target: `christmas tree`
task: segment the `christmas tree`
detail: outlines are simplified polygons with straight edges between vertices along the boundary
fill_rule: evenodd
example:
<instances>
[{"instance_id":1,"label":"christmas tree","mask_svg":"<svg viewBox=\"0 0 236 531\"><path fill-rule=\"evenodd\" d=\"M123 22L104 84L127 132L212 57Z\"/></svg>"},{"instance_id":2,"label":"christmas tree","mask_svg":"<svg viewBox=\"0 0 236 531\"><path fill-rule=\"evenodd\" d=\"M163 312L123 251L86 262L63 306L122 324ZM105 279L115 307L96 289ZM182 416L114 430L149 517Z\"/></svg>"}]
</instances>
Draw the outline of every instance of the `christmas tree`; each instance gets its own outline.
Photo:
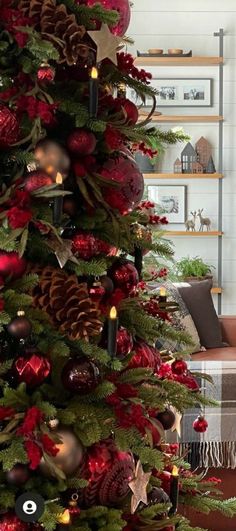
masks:
<instances>
[{"instance_id":1,"label":"christmas tree","mask_svg":"<svg viewBox=\"0 0 236 531\"><path fill-rule=\"evenodd\" d=\"M207 481L190 471L175 447L164 443L164 431L174 426L177 413L197 403L205 403L196 380L182 358L173 361L154 347L159 336L176 336L182 344L189 339L172 329L170 314L176 307L155 294L149 295L142 277L143 255L150 250L163 257L173 255L169 243L160 236L153 239L151 227L160 229L167 219L154 213L149 202L140 203L143 193L143 178L133 158L134 151L139 150L152 157L166 145L185 139L181 132L164 132L151 126L150 121L155 109L155 92L150 85L151 75L136 68L132 57L123 51L130 14L129 1L93 0L3 0L0 4L0 101L0 173L1 177L0 214L0 361L0 531L52 530L69 528L77 531L166 530L191 531L191 525L178 511L178 494L180 507L185 504L207 513L214 508L231 517L236 511L236 500L222 501L216 480ZM154 100L149 116L140 121L138 107L125 96L125 87L131 88L143 102L147 96ZM207 422L201 418L194 427L204 432ZM154 275L161 278L167 274L163 268Z\"/></svg>"}]
</instances>

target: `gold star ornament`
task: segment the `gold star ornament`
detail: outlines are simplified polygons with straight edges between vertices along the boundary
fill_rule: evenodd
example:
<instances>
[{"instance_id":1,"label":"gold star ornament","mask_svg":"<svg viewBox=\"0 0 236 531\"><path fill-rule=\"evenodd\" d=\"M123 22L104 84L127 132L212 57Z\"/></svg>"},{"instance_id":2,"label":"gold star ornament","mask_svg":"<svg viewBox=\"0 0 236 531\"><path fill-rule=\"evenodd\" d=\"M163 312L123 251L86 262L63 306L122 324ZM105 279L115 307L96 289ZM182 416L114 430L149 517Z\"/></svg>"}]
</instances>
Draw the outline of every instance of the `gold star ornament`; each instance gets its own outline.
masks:
<instances>
[{"instance_id":1,"label":"gold star ornament","mask_svg":"<svg viewBox=\"0 0 236 531\"><path fill-rule=\"evenodd\" d=\"M117 52L119 47L122 42L123 44L123 39L112 34L109 29L108 25L103 23L100 30L92 31L88 31L88 34L97 46L97 63L98 63L105 59L109 59L117 66Z\"/></svg>"},{"instance_id":2,"label":"gold star ornament","mask_svg":"<svg viewBox=\"0 0 236 531\"><path fill-rule=\"evenodd\" d=\"M137 463L135 471L135 476L133 480L129 484L130 489L133 493L131 500L131 512L133 515L142 501L146 505L148 504L147 495L147 487L151 476L151 472L147 473L144 472L140 459Z\"/></svg>"}]
</instances>

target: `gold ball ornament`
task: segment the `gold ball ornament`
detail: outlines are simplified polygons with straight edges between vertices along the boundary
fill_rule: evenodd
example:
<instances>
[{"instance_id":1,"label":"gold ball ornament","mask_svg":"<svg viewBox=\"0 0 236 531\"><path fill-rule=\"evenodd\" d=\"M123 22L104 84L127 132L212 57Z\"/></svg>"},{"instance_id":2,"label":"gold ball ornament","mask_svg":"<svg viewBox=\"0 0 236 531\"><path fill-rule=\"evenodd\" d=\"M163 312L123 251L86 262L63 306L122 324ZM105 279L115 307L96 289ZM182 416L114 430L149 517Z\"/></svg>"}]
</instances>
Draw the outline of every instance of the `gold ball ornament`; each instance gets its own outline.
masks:
<instances>
[{"instance_id":1,"label":"gold ball ornament","mask_svg":"<svg viewBox=\"0 0 236 531\"><path fill-rule=\"evenodd\" d=\"M70 159L68 154L65 148L58 143L52 140L48 139L44 139L39 142L35 147L34 156L40 168L45 171L55 179L58 172L61 173L64 179L68 176L69 171L70 167Z\"/></svg>"},{"instance_id":2,"label":"gold ball ornament","mask_svg":"<svg viewBox=\"0 0 236 531\"><path fill-rule=\"evenodd\" d=\"M81 463L83 456L83 448L80 442L72 431L68 428L62 427L64 428L54 429L54 432L61 441L55 445L59 450L56 456L51 458L51 460L55 466L63 471L66 476L72 476L78 468ZM56 477L56 475L53 471L45 461L43 456L40 463L40 470L43 475L47 477Z\"/></svg>"}]
</instances>

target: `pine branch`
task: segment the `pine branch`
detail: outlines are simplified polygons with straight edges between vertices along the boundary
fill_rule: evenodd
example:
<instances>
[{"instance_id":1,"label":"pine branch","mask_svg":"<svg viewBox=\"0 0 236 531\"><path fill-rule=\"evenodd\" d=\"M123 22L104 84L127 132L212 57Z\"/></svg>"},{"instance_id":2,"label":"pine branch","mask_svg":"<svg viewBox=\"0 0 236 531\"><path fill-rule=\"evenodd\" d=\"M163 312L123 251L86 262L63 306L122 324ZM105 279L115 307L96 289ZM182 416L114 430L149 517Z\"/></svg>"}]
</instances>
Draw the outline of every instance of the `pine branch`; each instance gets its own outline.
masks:
<instances>
[{"instance_id":1,"label":"pine branch","mask_svg":"<svg viewBox=\"0 0 236 531\"><path fill-rule=\"evenodd\" d=\"M75 14L79 24L83 24L87 29L95 29L95 20L105 23L109 25L115 25L119 19L119 15L117 11L111 10L105 10L99 2L93 6L89 7L85 5L78 5L72 0L57 0L57 3L65 5L71 12Z\"/></svg>"}]
</instances>

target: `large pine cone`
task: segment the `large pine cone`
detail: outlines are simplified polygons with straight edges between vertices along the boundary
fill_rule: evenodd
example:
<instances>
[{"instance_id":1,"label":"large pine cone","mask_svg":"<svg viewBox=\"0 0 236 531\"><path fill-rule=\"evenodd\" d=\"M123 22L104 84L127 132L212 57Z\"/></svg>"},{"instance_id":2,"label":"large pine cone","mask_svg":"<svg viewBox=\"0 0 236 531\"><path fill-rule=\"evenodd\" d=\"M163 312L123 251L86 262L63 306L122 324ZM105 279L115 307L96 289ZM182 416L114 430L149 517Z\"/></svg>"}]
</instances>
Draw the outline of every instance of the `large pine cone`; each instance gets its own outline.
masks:
<instances>
[{"instance_id":1,"label":"large pine cone","mask_svg":"<svg viewBox=\"0 0 236 531\"><path fill-rule=\"evenodd\" d=\"M19 8L25 16L32 18L32 25L41 32L42 36L51 42L59 52L60 56L60 63L66 63L71 66L71 65L87 61L90 54L90 49L84 39L86 32L84 25L79 25L74 14L69 14L65 5L63 4L57 5L56 0L19 0Z\"/></svg>"},{"instance_id":2,"label":"large pine cone","mask_svg":"<svg viewBox=\"0 0 236 531\"><path fill-rule=\"evenodd\" d=\"M72 340L84 339L89 341L89 337L96 336L101 332L102 324L99 318L100 314L99 311L89 297L86 283L79 284L76 275L72 274L68 274L64 271L50 266L46 267L36 267L32 266L29 271L38 274L39 278L38 286L32 291L34 306L43 310L49 315L54 325L58 328Z\"/></svg>"}]
</instances>

